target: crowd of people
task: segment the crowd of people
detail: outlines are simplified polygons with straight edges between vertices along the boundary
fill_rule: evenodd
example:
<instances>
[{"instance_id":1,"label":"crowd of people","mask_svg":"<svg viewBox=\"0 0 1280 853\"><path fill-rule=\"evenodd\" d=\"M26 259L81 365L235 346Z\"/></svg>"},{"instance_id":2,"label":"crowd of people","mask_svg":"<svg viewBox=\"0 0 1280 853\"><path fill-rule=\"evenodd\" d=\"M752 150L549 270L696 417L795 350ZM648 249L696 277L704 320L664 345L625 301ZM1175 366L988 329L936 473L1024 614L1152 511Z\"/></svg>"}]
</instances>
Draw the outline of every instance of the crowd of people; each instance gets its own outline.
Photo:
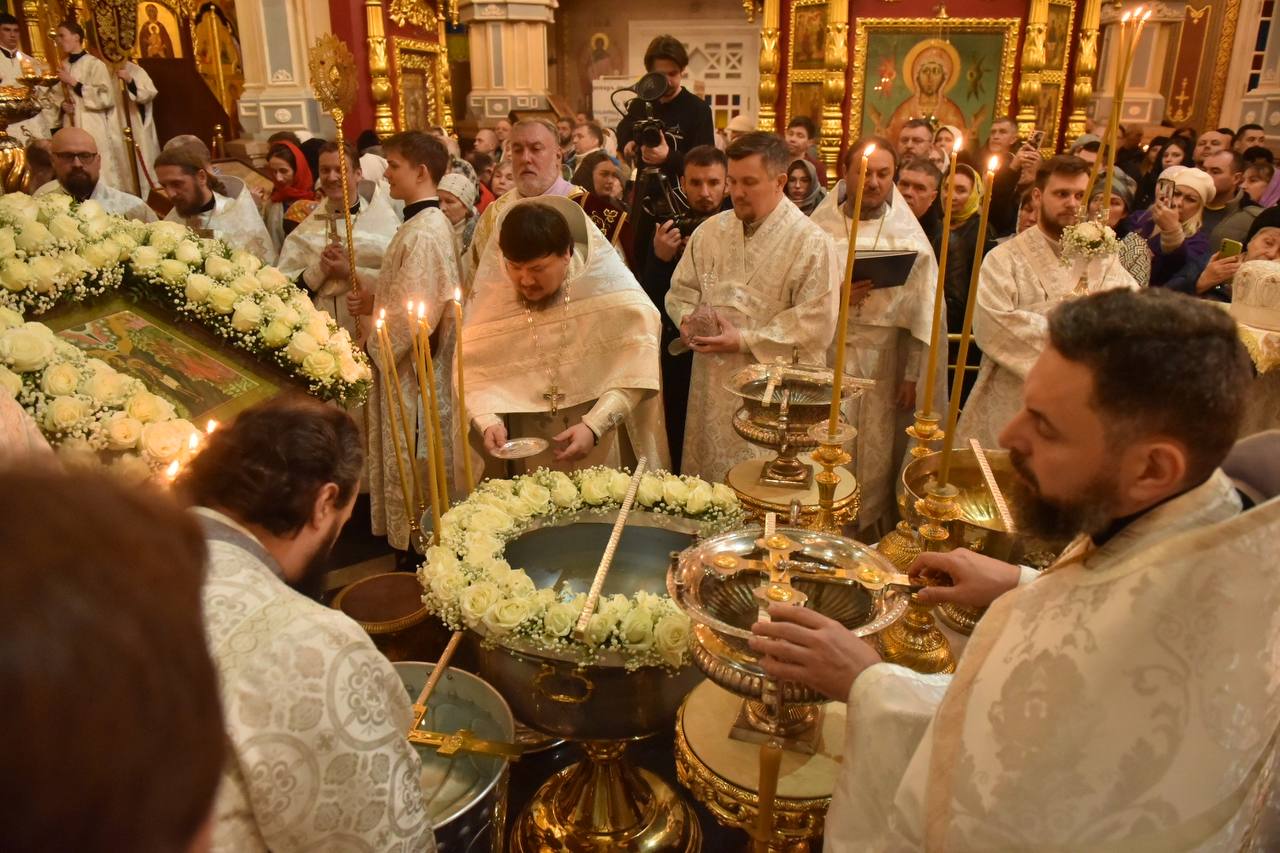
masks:
<instances>
[{"instance_id":1,"label":"crowd of people","mask_svg":"<svg viewBox=\"0 0 1280 853\"><path fill-rule=\"evenodd\" d=\"M866 383L843 414L857 429L852 464L862 494L856 536L874 542L897 522L895 483L907 452L905 431L928 386L937 412L948 403L947 358L928 364L940 263L945 261L943 331L961 329L974 266L978 265L972 368L956 440L1012 447L1036 526L1103 545L1127 524L1153 552L1161 538L1241 516L1243 505L1219 470L1238 436L1280 426L1280 388L1251 369L1235 320L1274 330L1280 291L1280 176L1258 125L1153 136L1125 128L1112 171L1093 179L1104 141L1088 133L1057 154L998 117L984 141L916 116L893 138L854 139L834 165L819 155L815 122L798 116L775 134L740 114L718 129L707 104L681 83L690 60L678 38L658 36L644 53L645 70L665 76L667 92L646 106L635 100L614 129L584 114L552 120L511 115L461 141L440 126L348 142L277 133L268 140L269 195L217 172L205 142L187 135L168 140L147 163L172 206L165 216L274 263L367 350L375 378L367 402L350 410L287 397L249 410L212 437L175 486L193 510L182 515L151 499L117 499L108 483L80 489L38 452L39 436L0 433L0 458L38 460L44 469L0 476L0 488L47 495L64 505L0 517L14 532L42 526L49 547L85 533L51 526L116 503L135 518L103 529L98 564L74 564L86 587L139 626L137 638L89 619L84 632L108 642L15 687L54 697L112 653L134 681L84 681L85 691L123 691L173 678L167 708L186 708L219 692L222 699L182 722L205 746L182 777L185 784L128 791L155 814L120 808L102 825L74 821L78 849L93 850L122 831L155 840L131 849L318 850L340 835L346 850L431 850L431 827L417 786L418 760L404 739L410 706L395 673L356 625L304 595L365 491L372 527L409 566L419 561L399 471L424 464L432 417L440 419L446 489L460 497L482 476L636 462L723 482L735 465L767 455L735 432L729 380L745 366L793 360L829 366L838 336L844 336L847 374ZM877 652L810 615L779 608L755 641L771 672L867 707L890 701ZM113 182L113 161L91 121L50 125L51 177L36 194L60 192L146 222L157 213ZM952 576L957 602L1007 605L1000 613L1050 643L1063 632L1019 595L1029 578L1015 567L970 555L926 558L921 566ZM874 832L928 833L912 801L887 801L874 819L850 802L883 768L864 767L870 750L848 762L866 776L843 782L828 845ZM49 576L6 603L8 634L35 645L42 622L70 609L63 582ZM129 526L164 530L182 561L165 603L146 561L129 564ZM898 252L908 259L900 282L853 276L847 326L837 329L845 264L853 250ZM1103 258L1062 260L1065 229L1096 215L1114 230L1119 249ZM415 370L419 324L429 332L439 411L424 410ZM952 824L965 838L1002 837L988 820L1007 792L992 790L985 808ZM92 99L66 25L72 110ZM4 555L4 576L60 559L49 549ZM1173 786L1162 819L1195 813L1196 793ZM1244 736L1211 758L1224 774L1257 744ZM544 438L547 449L519 461L503 458L510 438ZM122 755L156 722L141 714L111 746ZM28 809L33 833L73 814L43 804ZM996 747L967 744L995 780L1002 773ZM175 658L151 673L146 643L163 641ZM1059 585L1060 623L1085 606ZM923 690L929 717L949 700L932 681ZM927 764L895 769L914 796ZM456 359L466 364L466 410L459 407ZM395 420L401 405L416 442L402 442ZM354 263L349 263L343 217L353 217ZM953 758L967 735L934 745ZM193 646L203 624L212 665ZM1250 493L1262 504L1277 483ZM865 158L865 184L849 186Z\"/></svg>"}]
</instances>

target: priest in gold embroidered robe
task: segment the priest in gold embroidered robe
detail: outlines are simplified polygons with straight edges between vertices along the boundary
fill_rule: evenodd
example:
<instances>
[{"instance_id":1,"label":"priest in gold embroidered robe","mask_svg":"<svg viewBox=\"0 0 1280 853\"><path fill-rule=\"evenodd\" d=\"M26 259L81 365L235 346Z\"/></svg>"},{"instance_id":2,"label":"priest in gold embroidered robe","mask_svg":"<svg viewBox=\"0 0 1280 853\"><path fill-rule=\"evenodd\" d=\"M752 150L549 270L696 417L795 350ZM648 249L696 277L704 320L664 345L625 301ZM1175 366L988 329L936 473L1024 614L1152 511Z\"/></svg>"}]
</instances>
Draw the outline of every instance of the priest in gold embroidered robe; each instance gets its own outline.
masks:
<instances>
[{"instance_id":1,"label":"priest in gold embroidered robe","mask_svg":"<svg viewBox=\"0 0 1280 853\"><path fill-rule=\"evenodd\" d=\"M666 468L670 463L662 419L659 366L660 316L619 255L578 205L565 198L524 199L509 206L497 223L498 232L481 259L466 308L462 340L466 401L473 429L473 447L483 447L489 457L509 438L541 437L550 443L546 450L513 466L527 472L541 466L567 471L594 465L627 466L643 455L651 468ZM499 463L488 469L499 476L508 472Z\"/></svg>"},{"instance_id":2,"label":"priest in gold embroidered robe","mask_svg":"<svg viewBox=\"0 0 1280 853\"><path fill-rule=\"evenodd\" d=\"M902 286L854 290L846 329L835 332L846 336L845 374L874 382L858 400L845 405L845 416L857 429L852 464L860 488L859 529L868 530L890 527L895 519L894 486L909 443L905 431L924 395L925 382L934 384L933 412L946 413L946 357L940 357L932 378L925 375L937 278L937 264L925 233L893 183L895 160L887 145L881 145L870 155L857 238L858 251L906 250L918 253ZM810 218L833 238L841 271L847 260L852 201L842 180ZM848 161L861 156L862 146L850 147ZM940 330L940 340L945 347L946 328ZM846 174L857 174L846 162ZM859 281L856 262L852 276Z\"/></svg>"},{"instance_id":3,"label":"priest in gold embroidered robe","mask_svg":"<svg viewBox=\"0 0 1280 853\"><path fill-rule=\"evenodd\" d=\"M1073 223L1083 208L1083 196L1088 184L1088 165L1077 157L1058 156L1042 164L1034 191L1040 198L1039 222L986 254L980 272L973 324L974 341L984 354L978 377L964 406L956 433L962 445L974 437L984 446L995 446L999 430L1020 407L1022 382L1044 346L1048 312L1063 301L1087 293L1138 286L1115 255L1064 264L1060 242L1064 228Z\"/></svg>"},{"instance_id":4,"label":"priest in gold embroidered robe","mask_svg":"<svg viewBox=\"0 0 1280 853\"><path fill-rule=\"evenodd\" d=\"M734 209L714 215L694 231L672 277L665 303L667 314L679 328L699 304L713 307L724 331L718 336L688 340L694 352L681 471L720 483L735 464L772 454L738 436L731 423L740 402L724 387L737 372L754 363L771 363L781 358L789 364L795 351L803 363L825 365L835 329L840 288L835 249L830 238L783 195L789 158L783 141L769 133L746 134L729 147L729 186Z\"/></svg>"},{"instance_id":5,"label":"priest in gold embroidered robe","mask_svg":"<svg viewBox=\"0 0 1280 853\"><path fill-rule=\"evenodd\" d=\"M1275 849L1256 837L1280 730L1280 570L1275 543L1280 535L1280 480L1237 487L1219 466L1237 468L1229 454L1244 411L1251 368L1232 321L1213 305L1158 291L1102 293L1066 303L1049 317L1049 344L1026 378L1024 405L1000 435L1022 477L1012 498L1022 530L1051 537L1082 531L1043 575L965 550L921 556L914 570L947 573L953 584L925 589L925 600L988 605L952 675L923 675L880 660L873 647L810 613L778 610L753 643L773 676L801 680L849 703L843 766L825 826L826 851L1189 851ZM829 663L824 669L811 665L816 653Z\"/></svg>"}]
</instances>

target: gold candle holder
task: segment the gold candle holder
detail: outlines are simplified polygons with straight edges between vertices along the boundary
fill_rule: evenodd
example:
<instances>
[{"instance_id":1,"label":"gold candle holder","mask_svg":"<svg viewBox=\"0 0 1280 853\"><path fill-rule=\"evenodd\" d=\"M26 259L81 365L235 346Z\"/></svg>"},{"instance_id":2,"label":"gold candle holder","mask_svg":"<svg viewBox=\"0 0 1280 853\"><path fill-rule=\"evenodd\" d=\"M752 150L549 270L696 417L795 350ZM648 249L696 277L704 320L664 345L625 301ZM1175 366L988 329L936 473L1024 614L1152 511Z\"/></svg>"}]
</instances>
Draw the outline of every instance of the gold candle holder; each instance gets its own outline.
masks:
<instances>
[{"instance_id":1,"label":"gold candle holder","mask_svg":"<svg viewBox=\"0 0 1280 853\"><path fill-rule=\"evenodd\" d=\"M831 424L824 421L814 424L809 431L809 436L819 442L819 447L811 455L812 459L824 469L815 475L819 496L819 513L812 529L838 534L842 533L835 511L835 491L840 479L836 469L852 462L852 455L844 450L844 446L854 439L857 432L855 428L846 423Z\"/></svg>"},{"instance_id":2,"label":"gold candle holder","mask_svg":"<svg viewBox=\"0 0 1280 853\"><path fill-rule=\"evenodd\" d=\"M941 419L940 414L920 408L915 413L915 420L912 426L906 428L905 432L914 442L909 452L913 458L918 459L929 455L935 451L928 446L934 442L945 439L945 433L939 426Z\"/></svg>"}]
</instances>

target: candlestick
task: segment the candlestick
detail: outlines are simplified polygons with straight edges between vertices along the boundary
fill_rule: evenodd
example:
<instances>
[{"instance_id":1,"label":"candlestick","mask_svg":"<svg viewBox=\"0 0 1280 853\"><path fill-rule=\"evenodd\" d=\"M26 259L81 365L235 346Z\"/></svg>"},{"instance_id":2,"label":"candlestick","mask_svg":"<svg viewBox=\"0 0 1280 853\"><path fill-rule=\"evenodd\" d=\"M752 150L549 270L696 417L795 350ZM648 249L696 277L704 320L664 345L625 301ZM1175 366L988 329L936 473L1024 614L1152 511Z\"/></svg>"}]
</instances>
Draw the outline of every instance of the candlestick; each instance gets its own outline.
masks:
<instances>
[{"instance_id":1,"label":"candlestick","mask_svg":"<svg viewBox=\"0 0 1280 853\"><path fill-rule=\"evenodd\" d=\"M944 308L945 276L948 263L948 252L953 210L954 180L959 153L963 144L962 136L954 140L953 150L948 173L948 183L945 196L943 229L940 249L936 291L933 309L931 337L928 355L923 404L921 410L926 416L931 415L935 384L933 379L937 364L938 353L940 345L940 331Z\"/></svg>"},{"instance_id":2,"label":"candlestick","mask_svg":"<svg viewBox=\"0 0 1280 853\"><path fill-rule=\"evenodd\" d=\"M396 404L387 403L388 416L391 422L392 447L400 482L403 501L412 534L419 526L414 516L414 502L401 451L399 434L403 432L403 421L397 423L397 410L403 419L404 410L397 381L390 392L395 398ZM382 309L374 324L379 353L379 358L384 384L394 375L394 365L390 360L390 348L385 331L385 309Z\"/></svg>"},{"instance_id":3,"label":"candlestick","mask_svg":"<svg viewBox=\"0 0 1280 853\"><path fill-rule=\"evenodd\" d=\"M408 307L413 344L413 363L425 419L432 403L427 384L427 375L423 365L422 352L423 347L429 345L420 335L420 326L415 321L414 302L410 301ZM427 430L423 435L427 450L427 476L432 515L433 533L438 540L441 524L440 497L435 465L435 455L432 446L432 435Z\"/></svg>"},{"instance_id":4,"label":"candlestick","mask_svg":"<svg viewBox=\"0 0 1280 853\"><path fill-rule=\"evenodd\" d=\"M447 483L447 469L444 454L444 442L440 419L434 363L430 345L430 336L427 329L425 313L426 302L419 304L418 321L422 337L422 351L424 359L431 404L427 426L431 431L433 445L435 469L442 511L448 511L450 504Z\"/></svg>"},{"instance_id":5,"label":"candlestick","mask_svg":"<svg viewBox=\"0 0 1280 853\"><path fill-rule=\"evenodd\" d=\"M998 158L993 156L990 160L984 178L984 192L977 235L977 239L965 309L950 400L938 480L939 486L946 486L949 481L950 467L964 377L963 367L967 361L967 355L972 334L972 323L978 288L979 271L981 267L988 224L989 211L992 195L991 188L995 172L998 166Z\"/></svg>"},{"instance_id":6,"label":"candlestick","mask_svg":"<svg viewBox=\"0 0 1280 853\"><path fill-rule=\"evenodd\" d=\"M457 412L461 450L463 457L465 484L463 495L468 494L474 486L471 455L469 448L469 420L466 409L462 338L463 312L461 301L461 288L455 288L454 305L456 324L456 338L455 357L457 364L458 405Z\"/></svg>"},{"instance_id":7,"label":"candlestick","mask_svg":"<svg viewBox=\"0 0 1280 853\"><path fill-rule=\"evenodd\" d=\"M828 427L828 438L834 440L837 435L842 397L848 313L853 277L857 235L869 156L875 151L875 143L869 143L863 148L852 212L844 278L842 284L836 331L836 354L833 377L833 388Z\"/></svg>"},{"instance_id":8,"label":"candlestick","mask_svg":"<svg viewBox=\"0 0 1280 853\"><path fill-rule=\"evenodd\" d=\"M1114 119L1109 128L1110 132L1107 148L1106 182L1104 186L1100 214L1104 223L1108 221L1119 135L1119 116L1125 90L1143 28L1152 13L1140 6L1133 14L1131 27L1125 27L1122 18L1122 34L1128 29L1128 40L1122 40L1123 55L1119 57L1119 66L1112 112ZM1087 208L1090 199L1086 196L1085 203Z\"/></svg>"}]
</instances>

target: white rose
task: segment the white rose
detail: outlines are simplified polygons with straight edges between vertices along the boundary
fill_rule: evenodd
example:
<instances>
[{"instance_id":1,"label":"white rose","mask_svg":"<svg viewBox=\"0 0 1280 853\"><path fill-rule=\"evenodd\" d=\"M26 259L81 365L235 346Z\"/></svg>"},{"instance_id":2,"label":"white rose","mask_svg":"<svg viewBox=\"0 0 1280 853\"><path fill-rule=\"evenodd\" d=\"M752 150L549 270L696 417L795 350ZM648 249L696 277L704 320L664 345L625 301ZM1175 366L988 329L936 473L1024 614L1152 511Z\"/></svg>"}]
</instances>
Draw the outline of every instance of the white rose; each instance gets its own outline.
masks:
<instances>
[{"instance_id":1,"label":"white rose","mask_svg":"<svg viewBox=\"0 0 1280 853\"><path fill-rule=\"evenodd\" d=\"M160 463L168 463L178 458L187 446L190 434L190 425L183 421L161 421L147 424L142 428L138 445L143 452Z\"/></svg>"},{"instance_id":2,"label":"white rose","mask_svg":"<svg viewBox=\"0 0 1280 853\"><path fill-rule=\"evenodd\" d=\"M362 365L349 353L345 353L338 357L338 367L339 375L343 382L352 383L368 378L368 368Z\"/></svg>"},{"instance_id":3,"label":"white rose","mask_svg":"<svg viewBox=\"0 0 1280 853\"><path fill-rule=\"evenodd\" d=\"M54 238L73 244L78 243L82 238L79 224L75 218L63 212L54 216L51 220L48 227Z\"/></svg>"},{"instance_id":4,"label":"white rose","mask_svg":"<svg viewBox=\"0 0 1280 853\"><path fill-rule=\"evenodd\" d=\"M148 391L139 391L128 398L124 405L124 411L130 416L145 424L155 422L167 417L171 407L167 401Z\"/></svg>"},{"instance_id":5,"label":"white rose","mask_svg":"<svg viewBox=\"0 0 1280 853\"><path fill-rule=\"evenodd\" d=\"M9 391L12 395L16 397L22 389L23 383L21 377L6 367L0 366L0 387Z\"/></svg>"},{"instance_id":6,"label":"white rose","mask_svg":"<svg viewBox=\"0 0 1280 853\"><path fill-rule=\"evenodd\" d=\"M52 396L63 396L75 393L81 379L80 373L73 364L64 362L46 366L41 381L41 387L44 392Z\"/></svg>"},{"instance_id":7,"label":"white rose","mask_svg":"<svg viewBox=\"0 0 1280 853\"><path fill-rule=\"evenodd\" d=\"M287 324L293 329L301 325L302 319L300 313L290 305L285 305L275 312L275 318Z\"/></svg>"},{"instance_id":8,"label":"white rose","mask_svg":"<svg viewBox=\"0 0 1280 853\"><path fill-rule=\"evenodd\" d=\"M323 346L328 343L330 336L329 326L327 322L327 315L322 314L313 310L307 319L304 328L315 339L319 345Z\"/></svg>"},{"instance_id":9,"label":"white rose","mask_svg":"<svg viewBox=\"0 0 1280 853\"><path fill-rule=\"evenodd\" d=\"M543 626L545 634L552 637L564 637L568 636L576 621L580 611L569 604L563 603L556 603L548 606L543 616Z\"/></svg>"},{"instance_id":10,"label":"white rose","mask_svg":"<svg viewBox=\"0 0 1280 853\"><path fill-rule=\"evenodd\" d=\"M230 282L230 286L238 295L251 295L257 292L261 289L257 279L252 276L245 275L236 278Z\"/></svg>"},{"instance_id":11,"label":"white rose","mask_svg":"<svg viewBox=\"0 0 1280 853\"><path fill-rule=\"evenodd\" d=\"M80 422L88 413L88 407L82 399L74 396L60 396L52 398L45 410L44 417L44 426L54 432L64 432L70 429Z\"/></svg>"},{"instance_id":12,"label":"white rose","mask_svg":"<svg viewBox=\"0 0 1280 853\"><path fill-rule=\"evenodd\" d=\"M241 297L232 289L224 285L216 285L210 290L208 303L217 314L230 314L234 309L235 303Z\"/></svg>"},{"instance_id":13,"label":"white rose","mask_svg":"<svg viewBox=\"0 0 1280 853\"><path fill-rule=\"evenodd\" d=\"M149 464L139 456L132 454L123 454L112 463L111 474L127 484L140 484L152 477L152 470Z\"/></svg>"},{"instance_id":14,"label":"white rose","mask_svg":"<svg viewBox=\"0 0 1280 853\"><path fill-rule=\"evenodd\" d=\"M673 509L682 508L689 495L689 487L677 477L672 476L665 479L663 483L663 502Z\"/></svg>"},{"instance_id":15,"label":"white rose","mask_svg":"<svg viewBox=\"0 0 1280 853\"><path fill-rule=\"evenodd\" d=\"M620 504L623 500L630 486L631 476L622 471L614 470L609 473L609 490L611 500Z\"/></svg>"},{"instance_id":16,"label":"white rose","mask_svg":"<svg viewBox=\"0 0 1280 853\"><path fill-rule=\"evenodd\" d=\"M0 333L0 360L8 363L18 373L30 372L42 368L55 351L55 340L47 328L33 323L27 323L20 327L8 329Z\"/></svg>"},{"instance_id":17,"label":"white rose","mask_svg":"<svg viewBox=\"0 0 1280 853\"><path fill-rule=\"evenodd\" d=\"M14 292L20 292L32 286L35 280L32 270L26 262L15 258L7 258L0 266L0 281L7 290Z\"/></svg>"},{"instance_id":18,"label":"white rose","mask_svg":"<svg viewBox=\"0 0 1280 853\"><path fill-rule=\"evenodd\" d=\"M597 606L597 612L609 616L613 621L618 622L632 609L631 601L624 595L616 593L605 598L601 599Z\"/></svg>"},{"instance_id":19,"label":"white rose","mask_svg":"<svg viewBox=\"0 0 1280 853\"><path fill-rule=\"evenodd\" d=\"M15 237L16 247L30 254L35 254L43 250L52 239L52 234L46 226L32 219L18 221Z\"/></svg>"},{"instance_id":20,"label":"white rose","mask_svg":"<svg viewBox=\"0 0 1280 853\"><path fill-rule=\"evenodd\" d=\"M82 392L105 405L112 406L117 405L122 402L129 391L131 383L129 378L124 375L110 369L96 372L83 381Z\"/></svg>"},{"instance_id":21,"label":"white rose","mask_svg":"<svg viewBox=\"0 0 1280 853\"><path fill-rule=\"evenodd\" d=\"M306 375L322 382L327 382L333 379L338 369L337 361L332 354L325 350L320 350L307 356L302 363L302 371Z\"/></svg>"},{"instance_id":22,"label":"white rose","mask_svg":"<svg viewBox=\"0 0 1280 853\"><path fill-rule=\"evenodd\" d=\"M548 510L551 496L549 490L531 479L526 479L517 487L516 495L529 509L534 514L544 513Z\"/></svg>"},{"instance_id":23,"label":"white rose","mask_svg":"<svg viewBox=\"0 0 1280 853\"><path fill-rule=\"evenodd\" d=\"M599 506L609 501L610 497L609 488L609 482L610 478L607 472L591 472L582 477L581 486L581 493L584 501L591 506Z\"/></svg>"},{"instance_id":24,"label":"white rose","mask_svg":"<svg viewBox=\"0 0 1280 853\"><path fill-rule=\"evenodd\" d=\"M255 272L263 266L262 261L251 253L244 250L236 250L232 253L230 263L246 273L251 274Z\"/></svg>"},{"instance_id":25,"label":"white rose","mask_svg":"<svg viewBox=\"0 0 1280 853\"><path fill-rule=\"evenodd\" d=\"M537 589L532 580L523 570L515 570L509 569L500 585L509 596L525 598L536 595Z\"/></svg>"},{"instance_id":26,"label":"white rose","mask_svg":"<svg viewBox=\"0 0 1280 853\"><path fill-rule=\"evenodd\" d=\"M504 549L501 541L491 534L483 531L468 531L465 535L463 540L466 551L471 560L483 560L500 553Z\"/></svg>"},{"instance_id":27,"label":"white rose","mask_svg":"<svg viewBox=\"0 0 1280 853\"><path fill-rule=\"evenodd\" d=\"M727 509L738 506L738 499L736 493L727 485L723 483L716 483L712 487L714 502L719 507Z\"/></svg>"},{"instance_id":28,"label":"white rose","mask_svg":"<svg viewBox=\"0 0 1280 853\"><path fill-rule=\"evenodd\" d=\"M641 505L648 507L654 505L663 498L664 488L663 481L653 474L644 474L640 482L636 498Z\"/></svg>"},{"instance_id":29,"label":"white rose","mask_svg":"<svg viewBox=\"0 0 1280 853\"><path fill-rule=\"evenodd\" d=\"M260 307L250 299L241 299L235 305L232 321L232 327L241 332L251 332L257 330L263 319L263 313Z\"/></svg>"},{"instance_id":30,"label":"white rose","mask_svg":"<svg viewBox=\"0 0 1280 853\"><path fill-rule=\"evenodd\" d=\"M500 636L508 634L516 630L531 614L531 603L521 598L511 598L499 601L489 607L483 617L483 622L489 634Z\"/></svg>"},{"instance_id":31,"label":"white rose","mask_svg":"<svg viewBox=\"0 0 1280 853\"><path fill-rule=\"evenodd\" d=\"M691 515L699 515L707 511L714 501L714 491L709 483L702 481L690 490L684 504L684 511Z\"/></svg>"},{"instance_id":32,"label":"white rose","mask_svg":"<svg viewBox=\"0 0 1280 853\"><path fill-rule=\"evenodd\" d=\"M456 553L450 549L439 545L433 545L427 549L425 555L426 570L431 571L453 569L461 569Z\"/></svg>"},{"instance_id":33,"label":"white rose","mask_svg":"<svg viewBox=\"0 0 1280 853\"><path fill-rule=\"evenodd\" d=\"M16 250L15 234L12 228L7 227L0 227L0 257L9 257L15 254Z\"/></svg>"},{"instance_id":34,"label":"white rose","mask_svg":"<svg viewBox=\"0 0 1280 853\"><path fill-rule=\"evenodd\" d=\"M620 622L618 631L624 645L630 649L646 649L653 645L654 639L653 621L651 612L644 608L636 608L627 614Z\"/></svg>"},{"instance_id":35,"label":"white rose","mask_svg":"<svg viewBox=\"0 0 1280 853\"><path fill-rule=\"evenodd\" d=\"M512 518L500 509L490 505L481 505L475 509L465 521L464 526L467 530L473 530L491 533L505 532L512 527Z\"/></svg>"},{"instance_id":36,"label":"white rose","mask_svg":"<svg viewBox=\"0 0 1280 853\"><path fill-rule=\"evenodd\" d=\"M185 264L180 261L171 258L167 258L160 261L158 265L158 272L162 279L170 284L175 285L183 283L190 272L190 268Z\"/></svg>"},{"instance_id":37,"label":"white rose","mask_svg":"<svg viewBox=\"0 0 1280 853\"><path fill-rule=\"evenodd\" d=\"M302 363L307 357L318 350L320 346L314 337L305 331L297 331L292 337L286 350L287 357L295 363Z\"/></svg>"},{"instance_id":38,"label":"white rose","mask_svg":"<svg viewBox=\"0 0 1280 853\"><path fill-rule=\"evenodd\" d=\"M669 665L678 666L683 663L689 642L690 632L690 619L682 613L672 613L660 618L654 629L654 646Z\"/></svg>"},{"instance_id":39,"label":"white rose","mask_svg":"<svg viewBox=\"0 0 1280 853\"><path fill-rule=\"evenodd\" d=\"M204 265L204 270L206 274L216 279L224 279L229 278L235 274L236 270L232 263L226 259L216 255L206 258Z\"/></svg>"},{"instance_id":40,"label":"white rose","mask_svg":"<svg viewBox=\"0 0 1280 853\"><path fill-rule=\"evenodd\" d=\"M84 221L90 221L104 219L109 215L96 200L89 199L80 203L76 212L77 217Z\"/></svg>"},{"instance_id":41,"label":"white rose","mask_svg":"<svg viewBox=\"0 0 1280 853\"><path fill-rule=\"evenodd\" d=\"M83 246L78 250L79 254L91 268L100 269L114 265L117 260L119 252L118 245L110 241L90 243Z\"/></svg>"},{"instance_id":42,"label":"white rose","mask_svg":"<svg viewBox=\"0 0 1280 853\"><path fill-rule=\"evenodd\" d=\"M107 234L111 230L112 224L110 219L105 217L85 220L80 227L81 232L87 240L97 242L103 241Z\"/></svg>"},{"instance_id":43,"label":"white rose","mask_svg":"<svg viewBox=\"0 0 1280 853\"><path fill-rule=\"evenodd\" d=\"M269 347L276 348L283 346L289 340L293 333L292 327L287 323L277 318L269 323L262 332L263 340Z\"/></svg>"},{"instance_id":44,"label":"white rose","mask_svg":"<svg viewBox=\"0 0 1280 853\"><path fill-rule=\"evenodd\" d=\"M267 294L260 302L264 311L270 317L275 317L278 313L284 309L285 305L278 295L272 294Z\"/></svg>"},{"instance_id":45,"label":"white rose","mask_svg":"<svg viewBox=\"0 0 1280 853\"><path fill-rule=\"evenodd\" d=\"M198 245L193 241L188 239L180 242L174 250L174 255L175 259L190 266L200 266L203 262L203 257Z\"/></svg>"},{"instance_id":46,"label":"white rose","mask_svg":"<svg viewBox=\"0 0 1280 853\"><path fill-rule=\"evenodd\" d=\"M161 220L157 222L151 223L147 226L148 233L147 238L148 244L153 247L161 254L167 255L172 252L181 241L188 238L190 233L183 224Z\"/></svg>"},{"instance_id":47,"label":"white rose","mask_svg":"<svg viewBox=\"0 0 1280 853\"><path fill-rule=\"evenodd\" d=\"M130 254L130 261L135 269L142 272L148 271L157 267L162 258L161 254L155 247L149 246L139 246Z\"/></svg>"},{"instance_id":48,"label":"white rose","mask_svg":"<svg viewBox=\"0 0 1280 853\"><path fill-rule=\"evenodd\" d=\"M490 607L501 599L501 592L495 584L487 581L483 581L472 584L462 591L459 597L459 606L463 620L468 626L474 626L480 622Z\"/></svg>"},{"instance_id":49,"label":"white rose","mask_svg":"<svg viewBox=\"0 0 1280 853\"><path fill-rule=\"evenodd\" d=\"M439 571L433 571L430 575L429 586L432 593L442 602L453 602L467 586L467 579L459 569L448 569Z\"/></svg>"},{"instance_id":50,"label":"white rose","mask_svg":"<svg viewBox=\"0 0 1280 853\"><path fill-rule=\"evenodd\" d=\"M263 290L270 292L282 290L290 285L290 281L284 274L274 267L263 267L256 272L256 277Z\"/></svg>"},{"instance_id":51,"label":"white rose","mask_svg":"<svg viewBox=\"0 0 1280 853\"><path fill-rule=\"evenodd\" d=\"M144 428L142 423L123 412L117 412L106 422L104 430L108 447L112 450L120 451L133 449L137 447Z\"/></svg>"},{"instance_id":52,"label":"white rose","mask_svg":"<svg viewBox=\"0 0 1280 853\"><path fill-rule=\"evenodd\" d=\"M126 232L120 232L113 235L112 239L120 248L121 253L120 256L121 260L126 259L139 244L139 242L133 235Z\"/></svg>"},{"instance_id":53,"label":"white rose","mask_svg":"<svg viewBox=\"0 0 1280 853\"><path fill-rule=\"evenodd\" d=\"M39 206L34 198L23 193L12 193L0 197L0 210L14 218L27 218L34 219L39 211Z\"/></svg>"},{"instance_id":54,"label":"white rose","mask_svg":"<svg viewBox=\"0 0 1280 853\"><path fill-rule=\"evenodd\" d=\"M15 328L24 324L24 319L20 313L0 304L0 330L11 328Z\"/></svg>"},{"instance_id":55,"label":"white rose","mask_svg":"<svg viewBox=\"0 0 1280 853\"><path fill-rule=\"evenodd\" d=\"M56 215L65 213L70 210L73 199L68 194L59 192L45 194L37 199L40 211L49 217L56 217Z\"/></svg>"},{"instance_id":56,"label":"white rose","mask_svg":"<svg viewBox=\"0 0 1280 853\"><path fill-rule=\"evenodd\" d=\"M33 259L28 263L32 274L32 282L31 286L34 291L41 293L51 293L57 285L59 277L63 274L63 265L57 257L45 255Z\"/></svg>"},{"instance_id":57,"label":"white rose","mask_svg":"<svg viewBox=\"0 0 1280 853\"><path fill-rule=\"evenodd\" d=\"M559 507L566 508L574 505L579 499L578 491L571 480L562 472L555 472L556 477L551 490L551 500Z\"/></svg>"},{"instance_id":58,"label":"white rose","mask_svg":"<svg viewBox=\"0 0 1280 853\"><path fill-rule=\"evenodd\" d=\"M597 612L592 615L588 622L585 637L586 642L593 646L603 645L610 637L617 623L607 615Z\"/></svg>"},{"instance_id":59,"label":"white rose","mask_svg":"<svg viewBox=\"0 0 1280 853\"><path fill-rule=\"evenodd\" d=\"M204 303L208 298L211 291L215 284L214 280L206 275L194 273L188 276L185 287L185 295L188 302L196 305Z\"/></svg>"}]
</instances>

